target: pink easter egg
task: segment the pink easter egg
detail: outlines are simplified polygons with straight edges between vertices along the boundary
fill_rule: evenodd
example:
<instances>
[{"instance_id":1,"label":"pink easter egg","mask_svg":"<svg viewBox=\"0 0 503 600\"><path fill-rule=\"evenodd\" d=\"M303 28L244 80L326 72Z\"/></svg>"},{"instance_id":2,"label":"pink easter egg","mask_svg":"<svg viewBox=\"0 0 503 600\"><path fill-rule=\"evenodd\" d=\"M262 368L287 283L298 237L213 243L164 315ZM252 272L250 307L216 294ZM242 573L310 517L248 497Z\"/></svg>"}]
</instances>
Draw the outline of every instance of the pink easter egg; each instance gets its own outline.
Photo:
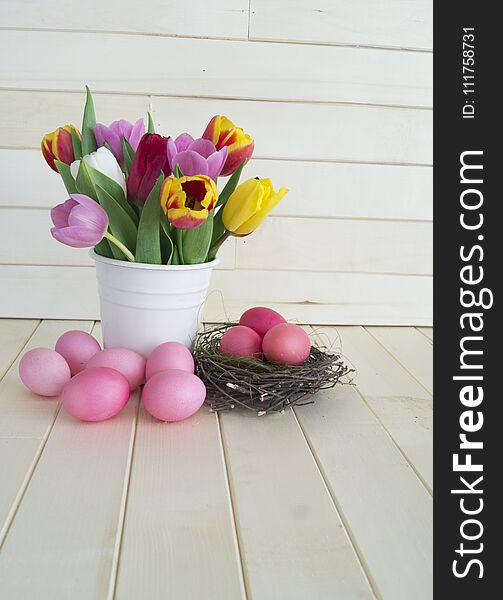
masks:
<instances>
[{"instance_id":1,"label":"pink easter egg","mask_svg":"<svg viewBox=\"0 0 503 600\"><path fill-rule=\"evenodd\" d=\"M220 349L222 354L238 356L260 358L262 350L262 340L260 336L257 332L250 328L242 325L237 325L226 330L220 341Z\"/></svg>"},{"instance_id":2,"label":"pink easter egg","mask_svg":"<svg viewBox=\"0 0 503 600\"><path fill-rule=\"evenodd\" d=\"M99 352L92 357L87 364L86 368L107 367L115 369L124 375L129 383L131 392L144 382L145 378L145 360L141 355L134 351L126 348L106 348Z\"/></svg>"},{"instance_id":3,"label":"pink easter egg","mask_svg":"<svg viewBox=\"0 0 503 600\"><path fill-rule=\"evenodd\" d=\"M78 419L85 421L97 422L111 418L121 411L130 397L130 389L128 381L119 371L106 367L96 367L83 370L72 378L63 389L61 396L62 404L69 414Z\"/></svg>"},{"instance_id":4,"label":"pink easter egg","mask_svg":"<svg viewBox=\"0 0 503 600\"><path fill-rule=\"evenodd\" d=\"M306 332L298 325L286 323L282 323L275 326L266 333L262 342L263 350L265 357L271 362L288 365L300 365L304 363L309 356L311 347L310 339Z\"/></svg>"},{"instance_id":5,"label":"pink easter egg","mask_svg":"<svg viewBox=\"0 0 503 600\"><path fill-rule=\"evenodd\" d=\"M195 375L186 371L175 369L170 369L157 373L148 380L143 390L142 399L145 408L151 415L160 420L173 422L185 419L194 414L202 405L206 396L206 388L202 381Z\"/></svg>"},{"instance_id":6,"label":"pink easter egg","mask_svg":"<svg viewBox=\"0 0 503 600\"><path fill-rule=\"evenodd\" d=\"M64 357L68 363L72 376L85 369L87 363L95 354L101 350L100 345L96 339L88 333L78 330L71 330L60 336L55 345L55 350Z\"/></svg>"},{"instance_id":7,"label":"pink easter egg","mask_svg":"<svg viewBox=\"0 0 503 600\"><path fill-rule=\"evenodd\" d=\"M194 373L194 361L190 350L182 344L177 342L165 342L155 348L148 357L146 365L146 379L148 380L154 375L168 369L179 369L190 373Z\"/></svg>"},{"instance_id":8,"label":"pink easter egg","mask_svg":"<svg viewBox=\"0 0 503 600\"><path fill-rule=\"evenodd\" d=\"M239 324L250 328L257 332L262 339L267 332L267 331L277 324L287 322L278 312L266 307L255 307L249 309L243 313L239 321Z\"/></svg>"},{"instance_id":9,"label":"pink easter egg","mask_svg":"<svg viewBox=\"0 0 503 600\"><path fill-rule=\"evenodd\" d=\"M27 352L22 358L19 364L19 376L24 385L33 392L39 395L49 397L59 395L64 386L70 380L71 376L70 368L65 360L59 353L54 350L46 348L36 348Z\"/></svg>"}]
</instances>

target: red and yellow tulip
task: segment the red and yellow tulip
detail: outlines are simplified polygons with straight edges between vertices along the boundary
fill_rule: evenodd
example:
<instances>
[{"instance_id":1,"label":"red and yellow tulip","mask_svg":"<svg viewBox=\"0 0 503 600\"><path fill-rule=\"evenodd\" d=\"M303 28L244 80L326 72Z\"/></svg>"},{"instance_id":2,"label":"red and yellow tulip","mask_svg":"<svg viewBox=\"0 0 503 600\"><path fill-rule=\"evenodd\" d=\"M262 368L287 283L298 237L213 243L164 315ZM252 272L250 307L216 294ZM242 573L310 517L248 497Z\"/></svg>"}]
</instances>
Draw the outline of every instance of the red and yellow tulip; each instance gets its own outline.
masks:
<instances>
[{"instance_id":1,"label":"red and yellow tulip","mask_svg":"<svg viewBox=\"0 0 503 600\"><path fill-rule=\"evenodd\" d=\"M220 175L227 176L233 173L243 161L248 161L254 151L254 140L240 128L236 127L232 121L224 116L218 115L213 117L206 127L202 137L212 142L218 151L225 147L228 149L227 158Z\"/></svg>"},{"instance_id":2,"label":"red and yellow tulip","mask_svg":"<svg viewBox=\"0 0 503 600\"><path fill-rule=\"evenodd\" d=\"M218 193L215 183L209 176L203 175L177 177L171 176L166 178L161 189L160 202L163 210L171 224L179 229L188 230L200 226L208 217L210 212L216 204Z\"/></svg>"},{"instance_id":3,"label":"red and yellow tulip","mask_svg":"<svg viewBox=\"0 0 503 600\"><path fill-rule=\"evenodd\" d=\"M77 134L80 139L81 135L75 126L71 125L65 125L44 136L41 143L41 147L42 153L47 163L54 171L59 172L55 164L56 159L68 165L70 165L75 159L71 133L72 129Z\"/></svg>"},{"instance_id":4,"label":"red and yellow tulip","mask_svg":"<svg viewBox=\"0 0 503 600\"><path fill-rule=\"evenodd\" d=\"M228 200L223 209L222 216L222 221L224 226L228 231L237 236L242 236L250 234L260 226L270 212L279 202L288 191L288 188L281 188L275 193L271 180L254 178L246 181L239 185L231 195Z\"/></svg>"}]
</instances>

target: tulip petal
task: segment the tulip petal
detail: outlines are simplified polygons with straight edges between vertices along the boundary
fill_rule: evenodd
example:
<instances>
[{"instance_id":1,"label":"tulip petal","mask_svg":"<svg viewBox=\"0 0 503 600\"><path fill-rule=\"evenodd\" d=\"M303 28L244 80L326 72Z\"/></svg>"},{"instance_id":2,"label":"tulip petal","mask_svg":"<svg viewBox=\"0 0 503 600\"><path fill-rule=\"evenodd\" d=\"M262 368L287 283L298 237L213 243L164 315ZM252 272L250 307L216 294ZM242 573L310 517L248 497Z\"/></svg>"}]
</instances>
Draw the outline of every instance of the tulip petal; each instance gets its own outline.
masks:
<instances>
[{"instance_id":1,"label":"tulip petal","mask_svg":"<svg viewBox=\"0 0 503 600\"><path fill-rule=\"evenodd\" d=\"M187 149L195 152L199 154L205 158L207 158L217 151L214 145L211 141L201 138L195 140L191 143Z\"/></svg>"},{"instance_id":2,"label":"tulip petal","mask_svg":"<svg viewBox=\"0 0 503 600\"><path fill-rule=\"evenodd\" d=\"M277 193L273 191L271 186L272 193L269 196L262 204L261 209L254 215L239 227L235 232L236 235L246 235L256 230L263 222L272 210L289 190L286 188L281 188Z\"/></svg>"},{"instance_id":3,"label":"tulip petal","mask_svg":"<svg viewBox=\"0 0 503 600\"><path fill-rule=\"evenodd\" d=\"M207 175L208 173L208 168L206 159L196 152L191 151L178 152L173 158L173 171L178 165L184 176Z\"/></svg>"},{"instance_id":4,"label":"tulip petal","mask_svg":"<svg viewBox=\"0 0 503 600\"><path fill-rule=\"evenodd\" d=\"M57 228L51 228L51 235L58 241L66 245L77 248L83 248L95 246L96 244L100 242L103 236L97 235L95 231L92 231L85 227L81 226L71 226L73 227Z\"/></svg>"},{"instance_id":5,"label":"tulip petal","mask_svg":"<svg viewBox=\"0 0 503 600\"><path fill-rule=\"evenodd\" d=\"M138 147L139 143L141 139L145 133L145 126L143 118L139 118L134 124L130 133L129 138L126 138L132 148L136 151Z\"/></svg>"},{"instance_id":6,"label":"tulip petal","mask_svg":"<svg viewBox=\"0 0 503 600\"><path fill-rule=\"evenodd\" d=\"M72 208L68 218L68 227L81 226L97 233L101 240L108 225L108 219L106 213L98 211L92 211L83 205L79 205ZM96 207L101 208L101 206L95 203Z\"/></svg>"},{"instance_id":7,"label":"tulip petal","mask_svg":"<svg viewBox=\"0 0 503 600\"><path fill-rule=\"evenodd\" d=\"M74 159L74 154L71 133L65 128L62 127L57 130L53 143L53 150L55 158L66 164L70 164Z\"/></svg>"},{"instance_id":8,"label":"tulip petal","mask_svg":"<svg viewBox=\"0 0 503 600\"><path fill-rule=\"evenodd\" d=\"M221 173L224 165L227 158L228 152L228 147L223 147L222 149L216 152L209 156L207 160L208 170L208 176L215 180L216 180Z\"/></svg>"},{"instance_id":9,"label":"tulip petal","mask_svg":"<svg viewBox=\"0 0 503 600\"><path fill-rule=\"evenodd\" d=\"M68 224L68 218L71 211L79 203L72 199L68 199L63 203L56 206L51 209L51 218L55 227L60 228L66 227Z\"/></svg>"},{"instance_id":10,"label":"tulip petal","mask_svg":"<svg viewBox=\"0 0 503 600\"><path fill-rule=\"evenodd\" d=\"M206 208L199 211L190 210L189 208L173 208L168 210L167 213L168 219L176 228L186 230L192 229L204 223L208 217L209 212Z\"/></svg>"},{"instance_id":11,"label":"tulip petal","mask_svg":"<svg viewBox=\"0 0 503 600\"><path fill-rule=\"evenodd\" d=\"M97 123L94 130L96 140L98 147L103 147L105 143L108 143L117 161L121 164L124 162L124 158L122 146L122 137L115 131L111 127L107 127L99 123Z\"/></svg>"},{"instance_id":12,"label":"tulip petal","mask_svg":"<svg viewBox=\"0 0 503 600\"><path fill-rule=\"evenodd\" d=\"M222 220L226 229L234 233L245 223L255 215L261 208L262 202L264 195L264 189L259 179L250 179L239 185L231 195L224 207L222 215Z\"/></svg>"},{"instance_id":13,"label":"tulip petal","mask_svg":"<svg viewBox=\"0 0 503 600\"><path fill-rule=\"evenodd\" d=\"M194 140L194 139L190 134L186 133L182 133L176 138L175 142L176 148L178 152L182 152L187 150Z\"/></svg>"}]
</instances>

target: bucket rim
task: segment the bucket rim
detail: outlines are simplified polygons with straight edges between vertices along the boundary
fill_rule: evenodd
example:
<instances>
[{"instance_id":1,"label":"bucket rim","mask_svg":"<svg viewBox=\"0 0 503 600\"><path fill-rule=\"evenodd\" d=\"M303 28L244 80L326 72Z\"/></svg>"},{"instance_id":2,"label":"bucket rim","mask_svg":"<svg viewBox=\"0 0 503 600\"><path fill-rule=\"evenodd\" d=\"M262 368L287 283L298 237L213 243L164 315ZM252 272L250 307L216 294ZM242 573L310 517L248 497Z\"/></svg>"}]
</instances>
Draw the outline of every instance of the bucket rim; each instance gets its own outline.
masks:
<instances>
[{"instance_id":1,"label":"bucket rim","mask_svg":"<svg viewBox=\"0 0 503 600\"><path fill-rule=\"evenodd\" d=\"M217 259L204 263L185 265L163 265L123 261L102 256L97 254L94 249L90 249L89 254L90 258L95 261L117 267L132 269L167 271L187 271L211 269L219 264L221 260Z\"/></svg>"}]
</instances>

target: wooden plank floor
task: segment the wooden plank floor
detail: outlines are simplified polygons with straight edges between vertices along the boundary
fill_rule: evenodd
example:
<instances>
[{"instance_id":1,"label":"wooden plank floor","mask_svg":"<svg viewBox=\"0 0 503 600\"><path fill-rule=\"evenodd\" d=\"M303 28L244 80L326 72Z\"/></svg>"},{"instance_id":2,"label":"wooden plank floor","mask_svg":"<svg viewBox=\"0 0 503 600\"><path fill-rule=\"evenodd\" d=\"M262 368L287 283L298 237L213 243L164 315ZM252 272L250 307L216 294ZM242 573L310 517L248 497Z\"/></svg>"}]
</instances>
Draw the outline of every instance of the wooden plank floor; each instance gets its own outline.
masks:
<instances>
[{"instance_id":1,"label":"wooden plank floor","mask_svg":"<svg viewBox=\"0 0 503 600\"><path fill-rule=\"evenodd\" d=\"M432 329L423 327L312 327L312 336L339 349L356 370L354 384L320 392L314 404L262 418L236 412L215 415L204 407L192 418L177 424L158 423L143 410L138 391L118 417L99 424L79 423L60 409L58 399L40 399L23 388L17 374L18 361L26 348L52 346L63 331L77 327L101 337L100 325L92 322L6 320L0 322L0 598L16 600L162 600L350 600L355 599L426 600L432 597Z\"/></svg>"}]
</instances>

